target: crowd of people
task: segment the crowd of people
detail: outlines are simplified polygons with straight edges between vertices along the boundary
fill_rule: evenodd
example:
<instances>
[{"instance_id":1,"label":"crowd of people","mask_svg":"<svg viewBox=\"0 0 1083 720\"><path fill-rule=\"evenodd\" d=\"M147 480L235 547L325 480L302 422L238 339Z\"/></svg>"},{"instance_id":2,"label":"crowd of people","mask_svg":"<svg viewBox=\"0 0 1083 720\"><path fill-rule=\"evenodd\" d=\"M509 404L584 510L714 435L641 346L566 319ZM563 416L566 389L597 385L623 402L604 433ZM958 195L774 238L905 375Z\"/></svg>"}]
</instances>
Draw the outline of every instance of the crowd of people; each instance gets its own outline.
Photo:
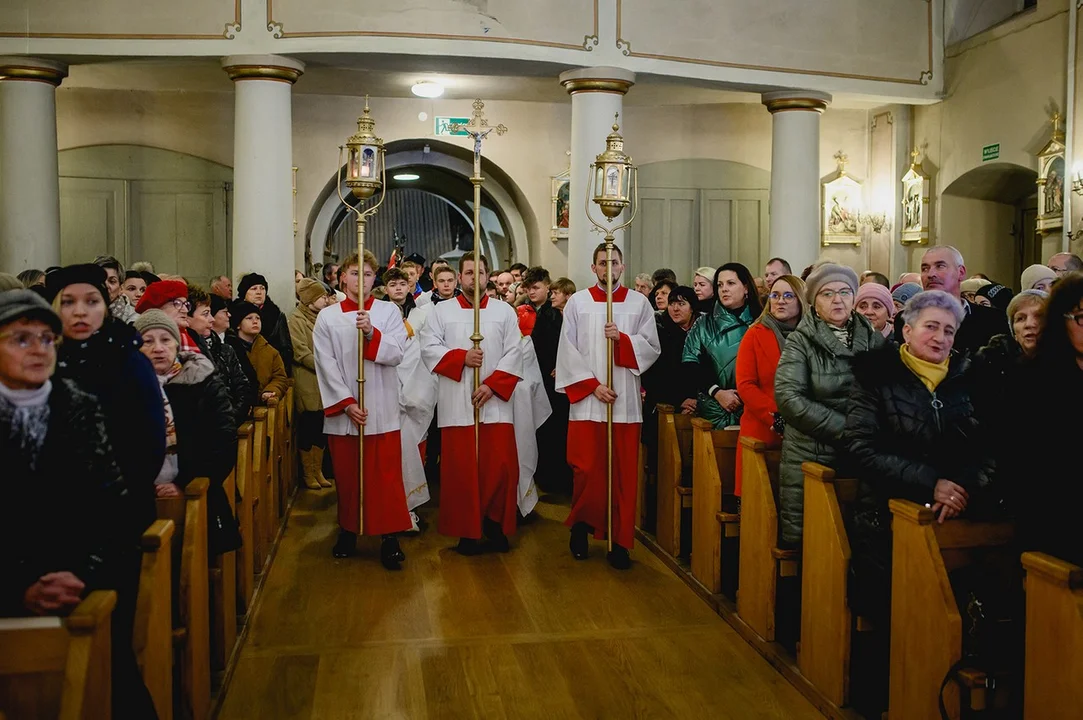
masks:
<instances>
[{"instance_id":1,"label":"crowd of people","mask_svg":"<svg viewBox=\"0 0 1083 720\"><path fill-rule=\"evenodd\" d=\"M464 254L456 264L413 257L393 268L380 267L372 253L324 266L319 279L297 272L294 307L285 312L269 298L267 278L253 271L240 277L235 295L229 276L212 277L206 290L180 277L155 274L147 262L127 270L115 258L0 277L0 436L10 495L0 511L5 584L0 614L63 614L95 587L117 588L113 678L126 692L141 684L130 649L141 532L155 519L155 497L177 496L193 478L208 477L209 553L230 552L242 542L222 486L236 459L237 430L254 406L283 398L293 377L302 483L308 491L337 488L339 534L331 553L338 559L356 554L358 534L379 536L382 567L399 571L407 558L398 538L426 526L416 511L430 499L429 482L440 478L439 533L458 539L455 550L464 555L510 551L511 537L543 492L571 496L569 551L579 561L589 557L590 537L613 536L608 562L620 570L631 566L640 442L646 443L648 466L656 464L658 403L780 447L780 544L796 548L802 536L804 462L815 461L860 479L859 508L854 517L853 601L870 617L884 616L888 595L891 540L887 499L901 497L928 505L939 519L995 515L1018 517L1023 544L1081 564L1083 545L1072 516L1081 494L1070 470L1075 410L1083 405L1083 260L1065 253L1023 271L1019 291L968 271L958 250L943 245L926 250L919 270L892 283L882 274L822 261L796 274L784 258L772 258L759 278L739 262L696 269L686 286L668 269L637 275L627 288L619 248L608 267L600 244L590 265L597 282L586 289L519 262L502 271ZM614 420L613 513L607 517L605 438L607 405ZM606 322L607 271L613 275L613 321ZM474 347L474 291L478 291L481 341ZM55 490L44 504L37 493L43 483ZM356 380L364 357L364 403ZM607 378L607 345L613 349L613 374Z\"/></svg>"}]
</instances>

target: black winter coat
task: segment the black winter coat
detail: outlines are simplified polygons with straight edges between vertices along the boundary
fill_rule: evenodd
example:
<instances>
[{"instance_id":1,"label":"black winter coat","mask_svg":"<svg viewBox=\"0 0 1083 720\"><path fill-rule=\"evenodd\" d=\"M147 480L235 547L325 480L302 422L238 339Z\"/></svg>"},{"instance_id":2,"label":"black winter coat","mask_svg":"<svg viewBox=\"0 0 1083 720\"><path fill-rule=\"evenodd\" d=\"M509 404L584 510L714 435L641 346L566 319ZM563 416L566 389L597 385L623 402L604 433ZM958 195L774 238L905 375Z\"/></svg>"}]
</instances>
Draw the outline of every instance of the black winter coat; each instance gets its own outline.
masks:
<instances>
[{"instance_id":1,"label":"black winter coat","mask_svg":"<svg viewBox=\"0 0 1083 720\"><path fill-rule=\"evenodd\" d=\"M292 342L288 326L288 318L277 306L273 301L268 298L260 310L261 320L261 334L281 355L287 374L292 377L293 351Z\"/></svg>"},{"instance_id":2,"label":"black winter coat","mask_svg":"<svg viewBox=\"0 0 1083 720\"><path fill-rule=\"evenodd\" d=\"M55 377L73 380L80 389L95 396L101 404L107 434L129 493L135 527L142 533L157 517L153 485L165 458L165 421L160 386L150 362L141 352L142 339L135 328L108 317L102 328L86 341L65 340L58 349L58 361Z\"/></svg>"},{"instance_id":3,"label":"black winter coat","mask_svg":"<svg viewBox=\"0 0 1083 720\"><path fill-rule=\"evenodd\" d=\"M205 341L209 349L208 354L215 366L222 381L226 383L233 411L234 425L238 427L247 421L251 407L256 401L256 392L252 387L234 349L222 340L213 331Z\"/></svg>"},{"instance_id":4,"label":"black winter coat","mask_svg":"<svg viewBox=\"0 0 1083 720\"><path fill-rule=\"evenodd\" d=\"M955 336L953 351L968 358L991 342L994 336L1010 331L1004 312L973 303L963 301L967 313ZM905 323L902 312L896 314L894 323L896 344L900 346L905 342L902 332Z\"/></svg>"},{"instance_id":5,"label":"black winter coat","mask_svg":"<svg viewBox=\"0 0 1083 720\"><path fill-rule=\"evenodd\" d=\"M207 477L210 481L208 496L208 540L211 554L220 554L241 547L238 529L223 488L224 482L235 465L237 456L237 438L228 391L209 359L197 353L180 352L178 359L182 365L182 371L166 383L164 388L171 405L175 421L179 474L174 483L183 488L194 478Z\"/></svg>"},{"instance_id":6,"label":"black winter coat","mask_svg":"<svg viewBox=\"0 0 1083 720\"><path fill-rule=\"evenodd\" d=\"M641 376L646 395L644 410L645 424L650 422L649 416L653 413L658 403L670 404L679 410L681 403L686 399L696 397L695 392L688 389L690 385L686 378L686 371L683 367L683 357L685 341L689 333L674 322L666 311L658 311L656 315L656 323L661 352L658 360ZM709 372L713 382L713 372Z\"/></svg>"},{"instance_id":7,"label":"black winter coat","mask_svg":"<svg viewBox=\"0 0 1083 720\"><path fill-rule=\"evenodd\" d=\"M48 430L34 467L11 436L11 428L0 424L0 455L3 459L4 498L0 505L0 608L0 616L26 615L22 600L26 590L47 572L70 571L86 584L86 591L114 587L119 558L133 545L131 523L125 520L129 512L127 492L106 431L106 419L97 400L69 380L54 378L49 400Z\"/></svg>"}]
</instances>

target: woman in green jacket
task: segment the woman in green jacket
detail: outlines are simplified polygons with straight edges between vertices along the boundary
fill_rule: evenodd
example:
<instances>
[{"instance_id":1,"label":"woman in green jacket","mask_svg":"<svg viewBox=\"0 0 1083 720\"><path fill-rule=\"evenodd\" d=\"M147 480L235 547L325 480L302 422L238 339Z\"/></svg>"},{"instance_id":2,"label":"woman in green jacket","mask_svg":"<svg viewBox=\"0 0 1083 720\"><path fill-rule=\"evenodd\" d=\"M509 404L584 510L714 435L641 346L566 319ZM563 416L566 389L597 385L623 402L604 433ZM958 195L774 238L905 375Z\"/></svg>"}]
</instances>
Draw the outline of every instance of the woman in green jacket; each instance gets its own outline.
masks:
<instances>
[{"instance_id":1,"label":"woman in green jacket","mask_svg":"<svg viewBox=\"0 0 1083 720\"><path fill-rule=\"evenodd\" d=\"M762 310L750 271L740 263L726 263L714 273L715 302L710 313L696 320L686 339L683 360L691 386L688 392L689 399L681 407L687 411L694 410L698 416L711 421L716 429L739 424L742 408L742 404L736 390L736 358L739 345L746 331Z\"/></svg>"},{"instance_id":2,"label":"woman in green jacket","mask_svg":"<svg viewBox=\"0 0 1083 720\"><path fill-rule=\"evenodd\" d=\"M791 547L801 544L803 525L803 493L804 481L801 463L816 462L838 470L848 401L853 383L852 361L858 353L882 347L886 341L882 334L874 330L868 320L853 309L859 283L856 273L850 268L827 262L813 270L806 282L807 304L814 311L805 313L786 343L775 375L775 398L784 426L779 476L780 496L781 543Z\"/></svg>"}]
</instances>

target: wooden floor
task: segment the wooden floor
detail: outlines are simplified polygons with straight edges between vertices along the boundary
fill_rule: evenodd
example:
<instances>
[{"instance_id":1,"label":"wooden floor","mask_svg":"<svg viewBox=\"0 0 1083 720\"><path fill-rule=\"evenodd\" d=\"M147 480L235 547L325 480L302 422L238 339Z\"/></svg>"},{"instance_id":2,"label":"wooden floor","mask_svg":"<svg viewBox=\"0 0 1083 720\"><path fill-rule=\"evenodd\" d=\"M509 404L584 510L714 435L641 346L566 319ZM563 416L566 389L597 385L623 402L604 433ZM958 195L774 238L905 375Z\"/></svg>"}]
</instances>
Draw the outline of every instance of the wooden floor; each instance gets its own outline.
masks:
<instances>
[{"instance_id":1,"label":"wooden floor","mask_svg":"<svg viewBox=\"0 0 1083 720\"><path fill-rule=\"evenodd\" d=\"M702 601L643 547L633 551L634 569L622 573L607 567L602 543L592 543L590 560L576 563L567 550L566 506L542 502L537 520L521 528L509 554L465 558L448 549L454 542L437 534L434 523L423 536L403 540L407 561L401 573L388 573L378 565L375 540L363 539L360 557L336 561L329 553L335 538L334 490L317 493L302 491L295 505L218 717L231 718L487 718L820 718L814 708Z\"/></svg>"}]
</instances>

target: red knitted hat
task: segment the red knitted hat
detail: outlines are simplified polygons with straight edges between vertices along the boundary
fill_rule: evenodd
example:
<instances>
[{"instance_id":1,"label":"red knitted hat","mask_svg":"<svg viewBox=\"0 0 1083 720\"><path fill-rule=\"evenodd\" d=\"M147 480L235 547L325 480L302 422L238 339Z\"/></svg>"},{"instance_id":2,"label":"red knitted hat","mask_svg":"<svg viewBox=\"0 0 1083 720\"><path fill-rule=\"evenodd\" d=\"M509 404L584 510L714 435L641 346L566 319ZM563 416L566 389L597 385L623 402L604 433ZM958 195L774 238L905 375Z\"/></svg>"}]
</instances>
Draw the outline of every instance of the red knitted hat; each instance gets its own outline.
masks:
<instances>
[{"instance_id":1,"label":"red knitted hat","mask_svg":"<svg viewBox=\"0 0 1083 720\"><path fill-rule=\"evenodd\" d=\"M145 292L136 307L136 313L142 313L150 309L157 309L177 298L188 298L188 288L185 282L177 280L164 280L147 285Z\"/></svg>"}]
</instances>

